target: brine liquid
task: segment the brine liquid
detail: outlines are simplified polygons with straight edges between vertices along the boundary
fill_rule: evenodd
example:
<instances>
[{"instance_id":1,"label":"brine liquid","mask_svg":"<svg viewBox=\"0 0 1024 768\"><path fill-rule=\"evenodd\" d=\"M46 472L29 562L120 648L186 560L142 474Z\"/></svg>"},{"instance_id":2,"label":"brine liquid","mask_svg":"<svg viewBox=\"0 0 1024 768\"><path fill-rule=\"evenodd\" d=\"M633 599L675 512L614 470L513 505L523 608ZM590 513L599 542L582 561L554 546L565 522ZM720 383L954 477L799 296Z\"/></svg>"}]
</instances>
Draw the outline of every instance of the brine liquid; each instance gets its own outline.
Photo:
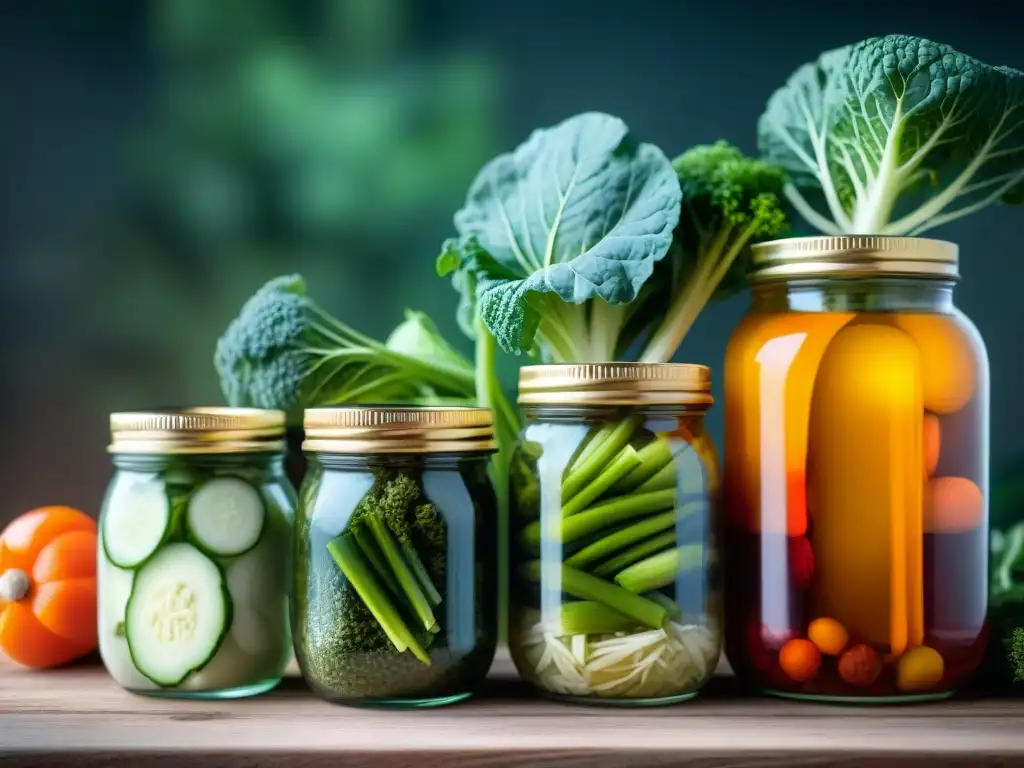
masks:
<instances>
[{"instance_id":1,"label":"brine liquid","mask_svg":"<svg viewBox=\"0 0 1024 768\"><path fill-rule=\"evenodd\" d=\"M987 373L982 349L970 325L957 315L877 313L774 313L749 316L731 341L726 362L726 464L725 468L727 655L736 672L768 690L791 695L878 699L932 697L953 691L974 671L984 654L987 599Z\"/></svg>"}]
</instances>

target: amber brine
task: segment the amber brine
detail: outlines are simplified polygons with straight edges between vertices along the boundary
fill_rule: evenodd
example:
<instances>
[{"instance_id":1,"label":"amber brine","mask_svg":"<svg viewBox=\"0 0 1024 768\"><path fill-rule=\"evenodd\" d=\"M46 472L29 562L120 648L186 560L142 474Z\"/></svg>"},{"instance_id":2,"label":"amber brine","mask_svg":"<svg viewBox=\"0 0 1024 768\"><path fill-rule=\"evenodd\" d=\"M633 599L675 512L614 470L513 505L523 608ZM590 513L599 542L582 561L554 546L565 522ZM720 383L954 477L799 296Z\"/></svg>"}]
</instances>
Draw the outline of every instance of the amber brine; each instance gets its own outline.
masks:
<instances>
[{"instance_id":1,"label":"amber brine","mask_svg":"<svg viewBox=\"0 0 1024 768\"><path fill-rule=\"evenodd\" d=\"M730 339L725 362L726 654L738 674L771 693L806 698L876 701L932 699L949 695L967 680L982 660L986 644L988 503L988 365L984 345L974 326L952 303L957 274L957 246L921 238L815 237L765 243L754 248L753 306Z\"/></svg>"}]
</instances>

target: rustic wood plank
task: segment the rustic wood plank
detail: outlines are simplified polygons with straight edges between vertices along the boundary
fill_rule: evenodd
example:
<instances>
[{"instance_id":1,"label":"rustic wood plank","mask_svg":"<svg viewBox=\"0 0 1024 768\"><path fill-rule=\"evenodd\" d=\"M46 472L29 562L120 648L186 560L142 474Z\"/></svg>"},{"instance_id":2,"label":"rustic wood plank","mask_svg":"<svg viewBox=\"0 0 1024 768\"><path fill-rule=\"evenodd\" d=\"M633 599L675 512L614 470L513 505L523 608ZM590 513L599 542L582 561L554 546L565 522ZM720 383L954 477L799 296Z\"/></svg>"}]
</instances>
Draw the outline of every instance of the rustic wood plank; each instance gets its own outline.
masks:
<instances>
[{"instance_id":1,"label":"rustic wood plank","mask_svg":"<svg viewBox=\"0 0 1024 768\"><path fill-rule=\"evenodd\" d=\"M515 677L507 656L500 656L483 691L470 702L443 709L405 712L340 707L315 699L298 677L290 677L272 694L242 701L210 702L134 696L123 691L94 663L40 674L5 666L0 669L0 762L13 757L20 766L120 766L286 766L293 768L414 765L420 768L486 768L550 765L595 768L634 765L664 766L681 764L719 768L890 765L1002 766L1024 764L1024 701L989 700L878 708L828 706L753 698L728 677L717 678L699 699L670 708L640 709L571 706L533 696Z\"/></svg>"}]
</instances>

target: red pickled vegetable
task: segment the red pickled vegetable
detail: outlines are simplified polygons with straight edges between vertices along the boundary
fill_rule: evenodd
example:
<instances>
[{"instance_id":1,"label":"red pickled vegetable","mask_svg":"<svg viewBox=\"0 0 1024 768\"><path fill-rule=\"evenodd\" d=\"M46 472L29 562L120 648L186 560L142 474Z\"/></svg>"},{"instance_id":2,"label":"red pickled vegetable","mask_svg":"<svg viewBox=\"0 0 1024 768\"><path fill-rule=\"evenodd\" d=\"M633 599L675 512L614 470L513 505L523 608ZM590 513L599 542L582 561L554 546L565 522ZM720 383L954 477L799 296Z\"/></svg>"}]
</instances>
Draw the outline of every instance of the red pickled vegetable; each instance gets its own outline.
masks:
<instances>
[{"instance_id":1,"label":"red pickled vegetable","mask_svg":"<svg viewBox=\"0 0 1024 768\"><path fill-rule=\"evenodd\" d=\"M813 550L809 539L805 536L791 537L787 541L789 572L794 585L799 589L808 589L812 581L815 570L815 563Z\"/></svg>"}]
</instances>

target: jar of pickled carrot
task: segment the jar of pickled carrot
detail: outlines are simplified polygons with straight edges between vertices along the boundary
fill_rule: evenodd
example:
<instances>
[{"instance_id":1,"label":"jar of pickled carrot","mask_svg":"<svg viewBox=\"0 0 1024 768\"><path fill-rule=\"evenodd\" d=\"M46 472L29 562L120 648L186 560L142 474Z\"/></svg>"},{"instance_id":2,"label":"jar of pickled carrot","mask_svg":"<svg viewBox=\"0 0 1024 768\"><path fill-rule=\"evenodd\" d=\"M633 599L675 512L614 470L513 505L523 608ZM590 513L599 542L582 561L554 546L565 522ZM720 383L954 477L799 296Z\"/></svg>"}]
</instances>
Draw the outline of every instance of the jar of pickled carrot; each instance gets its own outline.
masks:
<instances>
[{"instance_id":1,"label":"jar of pickled carrot","mask_svg":"<svg viewBox=\"0 0 1024 768\"><path fill-rule=\"evenodd\" d=\"M751 308L729 341L725 365L725 516L727 655L736 672L774 695L823 700L894 701L943 698L965 682L981 662L987 639L989 372L985 347L975 327L953 304L953 286L959 275L955 244L919 238L851 236L796 238L754 246Z\"/></svg>"},{"instance_id":2,"label":"jar of pickled carrot","mask_svg":"<svg viewBox=\"0 0 1024 768\"><path fill-rule=\"evenodd\" d=\"M511 466L512 511L509 649L522 678L549 695L591 703L642 705L672 703L693 697L714 672L721 650L721 603L718 583L717 522L718 458L702 422L710 403L710 372L701 365L606 364L529 366L520 370L519 401L524 410L524 426Z\"/></svg>"}]
</instances>

